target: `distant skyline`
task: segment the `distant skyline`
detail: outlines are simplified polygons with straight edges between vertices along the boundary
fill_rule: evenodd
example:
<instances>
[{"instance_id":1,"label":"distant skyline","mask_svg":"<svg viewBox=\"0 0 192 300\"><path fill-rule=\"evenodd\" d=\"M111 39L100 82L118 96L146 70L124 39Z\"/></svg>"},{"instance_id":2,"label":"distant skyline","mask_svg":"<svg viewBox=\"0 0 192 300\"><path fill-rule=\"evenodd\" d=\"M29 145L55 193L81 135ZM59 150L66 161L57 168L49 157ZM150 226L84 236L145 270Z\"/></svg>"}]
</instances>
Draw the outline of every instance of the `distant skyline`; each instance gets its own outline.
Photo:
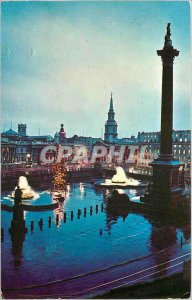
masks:
<instances>
[{"instance_id":1,"label":"distant skyline","mask_svg":"<svg viewBox=\"0 0 192 300\"><path fill-rule=\"evenodd\" d=\"M156 50L163 48L166 25L170 21L173 46L181 52L175 60L174 65L174 119L173 126L174 130L185 129L190 129L190 11L189 1L174 2L170 1L140 2L128 1L130 2L2 2L1 8L2 27L1 31L2 47L1 73L2 89L2 131L10 129L12 121L13 129L17 131L17 123L27 123L27 135L38 135L40 130L41 134L55 134L63 122L68 138L74 134L98 137L103 133L109 107L111 91L114 99L115 119L118 124L118 137L127 137L140 131L160 131L162 65L161 60L156 54Z\"/></svg>"}]
</instances>

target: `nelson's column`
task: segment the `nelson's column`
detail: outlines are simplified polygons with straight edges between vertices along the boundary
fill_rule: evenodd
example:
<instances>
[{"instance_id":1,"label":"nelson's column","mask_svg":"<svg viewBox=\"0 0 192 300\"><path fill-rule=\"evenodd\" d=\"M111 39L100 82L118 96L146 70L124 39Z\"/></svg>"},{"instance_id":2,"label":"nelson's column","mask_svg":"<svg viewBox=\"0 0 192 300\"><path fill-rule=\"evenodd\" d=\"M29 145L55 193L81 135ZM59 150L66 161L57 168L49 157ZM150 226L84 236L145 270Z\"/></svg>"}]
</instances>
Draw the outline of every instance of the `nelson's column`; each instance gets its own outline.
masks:
<instances>
[{"instance_id":1,"label":"nelson's column","mask_svg":"<svg viewBox=\"0 0 192 300\"><path fill-rule=\"evenodd\" d=\"M140 197L144 202L153 204L158 207L175 207L182 197L182 181L179 175L179 168L183 165L177 160L173 157L172 142L173 118L173 62L175 57L179 55L179 51L172 46L171 34L170 29L170 23L168 23L167 28L167 32L165 38L164 46L162 50L157 50L157 55L161 56L163 69L162 72L162 93L161 116L161 128L160 151L159 157L150 164L153 168L153 184L149 187L145 193L144 197Z\"/></svg>"}]
</instances>

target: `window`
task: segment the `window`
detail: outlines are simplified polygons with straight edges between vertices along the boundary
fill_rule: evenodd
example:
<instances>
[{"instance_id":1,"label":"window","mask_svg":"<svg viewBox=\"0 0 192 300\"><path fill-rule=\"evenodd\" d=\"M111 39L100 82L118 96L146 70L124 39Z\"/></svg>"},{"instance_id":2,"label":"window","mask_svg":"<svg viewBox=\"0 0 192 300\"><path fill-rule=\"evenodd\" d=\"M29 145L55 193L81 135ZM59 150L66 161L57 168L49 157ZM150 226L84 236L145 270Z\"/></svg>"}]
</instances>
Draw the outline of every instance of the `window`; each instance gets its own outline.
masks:
<instances>
[{"instance_id":1,"label":"window","mask_svg":"<svg viewBox=\"0 0 192 300\"><path fill-rule=\"evenodd\" d=\"M187 151L183 150L183 154L187 153L185 152Z\"/></svg>"},{"instance_id":2,"label":"window","mask_svg":"<svg viewBox=\"0 0 192 300\"><path fill-rule=\"evenodd\" d=\"M181 150L179 150L178 153L181 154Z\"/></svg>"},{"instance_id":3,"label":"window","mask_svg":"<svg viewBox=\"0 0 192 300\"><path fill-rule=\"evenodd\" d=\"M188 154L192 153L191 152L191 150L188 150Z\"/></svg>"},{"instance_id":4,"label":"window","mask_svg":"<svg viewBox=\"0 0 192 300\"><path fill-rule=\"evenodd\" d=\"M182 133L180 133L180 137L182 137Z\"/></svg>"},{"instance_id":5,"label":"window","mask_svg":"<svg viewBox=\"0 0 192 300\"><path fill-rule=\"evenodd\" d=\"M187 142L187 138L185 138L185 142Z\"/></svg>"},{"instance_id":6,"label":"window","mask_svg":"<svg viewBox=\"0 0 192 300\"><path fill-rule=\"evenodd\" d=\"M182 138L181 137L179 141L182 142Z\"/></svg>"}]
</instances>

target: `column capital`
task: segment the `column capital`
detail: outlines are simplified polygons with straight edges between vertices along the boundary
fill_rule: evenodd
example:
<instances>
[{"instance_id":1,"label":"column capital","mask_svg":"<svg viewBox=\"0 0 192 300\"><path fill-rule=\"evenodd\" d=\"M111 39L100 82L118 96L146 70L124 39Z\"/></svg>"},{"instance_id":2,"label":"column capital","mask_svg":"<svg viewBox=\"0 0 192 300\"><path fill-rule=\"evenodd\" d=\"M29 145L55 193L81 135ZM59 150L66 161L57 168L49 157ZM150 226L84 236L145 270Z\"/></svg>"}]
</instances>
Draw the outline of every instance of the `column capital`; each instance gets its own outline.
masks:
<instances>
[{"instance_id":1,"label":"column capital","mask_svg":"<svg viewBox=\"0 0 192 300\"><path fill-rule=\"evenodd\" d=\"M160 56L161 56L162 61L163 65L166 65L173 64L173 62L175 57L179 56L179 52L178 50L173 48L173 46L168 48L166 47L165 47L161 50L157 50L157 55Z\"/></svg>"},{"instance_id":2,"label":"column capital","mask_svg":"<svg viewBox=\"0 0 192 300\"><path fill-rule=\"evenodd\" d=\"M161 56L163 65L172 65L175 57L179 55L179 51L173 47L171 38L170 23L168 23L167 26L167 31L165 37L164 46L162 50L157 50L157 55L160 56Z\"/></svg>"}]
</instances>

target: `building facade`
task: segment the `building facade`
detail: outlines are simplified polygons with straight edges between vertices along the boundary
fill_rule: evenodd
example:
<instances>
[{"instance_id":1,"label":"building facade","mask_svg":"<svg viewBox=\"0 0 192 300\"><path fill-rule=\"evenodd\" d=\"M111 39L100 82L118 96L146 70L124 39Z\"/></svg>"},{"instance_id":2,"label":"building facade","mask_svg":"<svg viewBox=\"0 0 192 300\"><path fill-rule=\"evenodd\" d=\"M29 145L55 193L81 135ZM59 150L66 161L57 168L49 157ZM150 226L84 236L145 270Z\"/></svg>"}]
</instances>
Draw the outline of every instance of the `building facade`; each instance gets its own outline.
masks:
<instances>
[{"instance_id":1,"label":"building facade","mask_svg":"<svg viewBox=\"0 0 192 300\"><path fill-rule=\"evenodd\" d=\"M186 164L190 164L191 158L191 131L189 130L173 130L172 134L173 148L173 153L175 158L182 162ZM156 149L157 153L159 153L160 141L160 132L139 132L138 135L137 140L138 144L142 145L146 145L147 149L149 149L149 152L153 154L154 152L155 151L151 149Z\"/></svg>"},{"instance_id":2,"label":"building facade","mask_svg":"<svg viewBox=\"0 0 192 300\"><path fill-rule=\"evenodd\" d=\"M28 136L21 133L18 126L18 132L16 132L11 129L1 134L1 161L2 165L12 163L26 162L41 163L40 154L45 146L56 145L64 145L73 147L74 152L78 150L82 146L86 147L90 158L94 146L102 145L106 147L109 155L109 150L110 146L115 146L117 151L121 146L125 147L125 152L123 161L127 160L131 154L133 158L132 163L140 165L148 165L152 160L158 156L160 144L160 132L139 132L137 137L132 136L129 138L116 139L111 142L109 141L104 141L100 138L96 138L83 136L74 135L73 137L67 138L63 125L58 133L56 133L54 139L51 135L33 136ZM191 130L174 130L172 135L173 137L173 151L174 157L187 166L190 167L191 157ZM55 152L51 150L47 154L50 158L55 156ZM110 102L110 112L113 111L113 101ZM99 161L106 162L107 158L106 156L103 160L102 157ZM64 130L64 138L62 131Z\"/></svg>"}]
</instances>

